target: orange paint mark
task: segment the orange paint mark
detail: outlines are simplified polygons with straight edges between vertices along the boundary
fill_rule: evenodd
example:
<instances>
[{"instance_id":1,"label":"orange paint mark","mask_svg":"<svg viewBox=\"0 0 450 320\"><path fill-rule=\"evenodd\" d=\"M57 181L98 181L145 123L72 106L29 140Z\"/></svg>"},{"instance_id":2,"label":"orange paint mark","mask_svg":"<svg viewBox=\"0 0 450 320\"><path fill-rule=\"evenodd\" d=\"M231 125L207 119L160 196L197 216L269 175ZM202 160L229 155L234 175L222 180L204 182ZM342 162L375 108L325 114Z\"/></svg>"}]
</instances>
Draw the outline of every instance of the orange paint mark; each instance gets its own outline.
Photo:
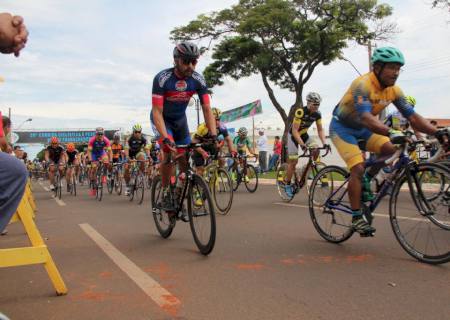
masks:
<instances>
[{"instance_id":1,"label":"orange paint mark","mask_svg":"<svg viewBox=\"0 0 450 320\"><path fill-rule=\"evenodd\" d=\"M112 278L112 272L108 272L106 271L104 272L103 272L99 274L101 278L106 279L108 279Z\"/></svg>"},{"instance_id":2,"label":"orange paint mark","mask_svg":"<svg viewBox=\"0 0 450 320\"><path fill-rule=\"evenodd\" d=\"M180 308L180 303L178 299L175 296L171 295L163 295L162 297L168 302L160 307L166 312L172 316L176 316L178 314L179 306Z\"/></svg>"},{"instance_id":3,"label":"orange paint mark","mask_svg":"<svg viewBox=\"0 0 450 320\"><path fill-rule=\"evenodd\" d=\"M351 256L347 256L346 258L346 262L349 263L357 262L360 263L367 262L374 257L372 256L374 255L366 254L365 255Z\"/></svg>"},{"instance_id":4,"label":"orange paint mark","mask_svg":"<svg viewBox=\"0 0 450 320\"><path fill-rule=\"evenodd\" d=\"M286 265L292 265L296 263L293 259L285 259L281 260L281 264L282 263Z\"/></svg>"},{"instance_id":5,"label":"orange paint mark","mask_svg":"<svg viewBox=\"0 0 450 320\"><path fill-rule=\"evenodd\" d=\"M168 280L178 277L176 276L179 276L172 272L168 264L166 263L160 263L160 264L142 269L146 272L158 275L162 280Z\"/></svg>"},{"instance_id":6,"label":"orange paint mark","mask_svg":"<svg viewBox=\"0 0 450 320\"><path fill-rule=\"evenodd\" d=\"M236 266L236 267L241 270L260 270L264 268L265 268L265 266L261 264L240 264Z\"/></svg>"},{"instance_id":7,"label":"orange paint mark","mask_svg":"<svg viewBox=\"0 0 450 320\"><path fill-rule=\"evenodd\" d=\"M104 293L97 293L90 291L88 291L83 293L78 297L83 300L98 301L96 302L104 301L106 297L106 294Z\"/></svg>"},{"instance_id":8,"label":"orange paint mark","mask_svg":"<svg viewBox=\"0 0 450 320\"><path fill-rule=\"evenodd\" d=\"M318 259L318 261L325 263L330 263L336 260L335 259L333 256L320 256L316 258Z\"/></svg>"}]
</instances>

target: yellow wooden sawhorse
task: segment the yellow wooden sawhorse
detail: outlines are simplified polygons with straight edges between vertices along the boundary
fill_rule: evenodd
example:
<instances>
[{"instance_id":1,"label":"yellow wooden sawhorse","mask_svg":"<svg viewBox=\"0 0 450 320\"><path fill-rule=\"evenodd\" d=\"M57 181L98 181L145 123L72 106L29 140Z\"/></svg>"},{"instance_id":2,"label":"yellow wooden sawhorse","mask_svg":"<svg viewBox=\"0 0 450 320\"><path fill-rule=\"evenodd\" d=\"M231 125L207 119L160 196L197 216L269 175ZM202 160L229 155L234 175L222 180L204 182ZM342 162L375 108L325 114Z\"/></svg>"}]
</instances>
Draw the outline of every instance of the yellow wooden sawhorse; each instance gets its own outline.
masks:
<instances>
[{"instance_id":1,"label":"yellow wooden sawhorse","mask_svg":"<svg viewBox=\"0 0 450 320\"><path fill-rule=\"evenodd\" d=\"M0 268L5 267L10 267L37 264L44 264L44 265L56 291L57 295L63 295L68 292L67 288L53 260L47 247L44 242L42 237L33 219L35 208L34 198L32 194L30 185L28 184L25 190L25 193L14 216L11 221L21 221L23 224L28 237L32 246L28 247L4 249L0 249Z\"/></svg>"}]
</instances>

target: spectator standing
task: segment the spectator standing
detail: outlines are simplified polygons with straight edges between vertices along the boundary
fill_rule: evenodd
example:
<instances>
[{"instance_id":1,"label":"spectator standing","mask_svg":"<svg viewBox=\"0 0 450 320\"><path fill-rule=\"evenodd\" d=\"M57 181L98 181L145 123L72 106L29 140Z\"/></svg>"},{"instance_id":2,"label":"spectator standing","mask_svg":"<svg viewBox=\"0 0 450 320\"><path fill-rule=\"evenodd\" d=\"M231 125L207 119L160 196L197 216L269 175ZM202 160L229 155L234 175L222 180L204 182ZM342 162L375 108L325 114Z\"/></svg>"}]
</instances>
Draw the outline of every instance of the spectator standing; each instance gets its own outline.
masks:
<instances>
[{"instance_id":1,"label":"spectator standing","mask_svg":"<svg viewBox=\"0 0 450 320\"><path fill-rule=\"evenodd\" d=\"M282 145L281 141L279 136L275 136L274 144L273 149L273 154L270 160L269 165L269 171L276 169L276 165L280 157L281 157Z\"/></svg>"},{"instance_id":2,"label":"spectator standing","mask_svg":"<svg viewBox=\"0 0 450 320\"><path fill-rule=\"evenodd\" d=\"M259 137L257 141L257 145L259 153L259 164L261 172L263 173L268 171L267 164L268 145L268 140L266 136L265 137L264 129L260 128L262 129L259 129Z\"/></svg>"}]
</instances>

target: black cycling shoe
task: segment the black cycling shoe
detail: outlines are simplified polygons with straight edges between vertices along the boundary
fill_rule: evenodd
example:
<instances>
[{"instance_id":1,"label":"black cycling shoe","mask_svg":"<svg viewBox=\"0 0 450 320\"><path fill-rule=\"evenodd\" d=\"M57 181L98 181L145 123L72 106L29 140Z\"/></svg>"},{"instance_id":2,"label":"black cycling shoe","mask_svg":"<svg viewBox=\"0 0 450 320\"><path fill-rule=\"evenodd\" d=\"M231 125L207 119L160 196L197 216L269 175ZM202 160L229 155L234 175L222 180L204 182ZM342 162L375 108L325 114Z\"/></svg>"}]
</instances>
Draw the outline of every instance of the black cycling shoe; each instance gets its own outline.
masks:
<instances>
[{"instance_id":1,"label":"black cycling shoe","mask_svg":"<svg viewBox=\"0 0 450 320\"><path fill-rule=\"evenodd\" d=\"M358 216L354 216L352 219L352 229L363 237L373 236L376 231L376 229L369 224L363 217L362 215Z\"/></svg>"}]
</instances>

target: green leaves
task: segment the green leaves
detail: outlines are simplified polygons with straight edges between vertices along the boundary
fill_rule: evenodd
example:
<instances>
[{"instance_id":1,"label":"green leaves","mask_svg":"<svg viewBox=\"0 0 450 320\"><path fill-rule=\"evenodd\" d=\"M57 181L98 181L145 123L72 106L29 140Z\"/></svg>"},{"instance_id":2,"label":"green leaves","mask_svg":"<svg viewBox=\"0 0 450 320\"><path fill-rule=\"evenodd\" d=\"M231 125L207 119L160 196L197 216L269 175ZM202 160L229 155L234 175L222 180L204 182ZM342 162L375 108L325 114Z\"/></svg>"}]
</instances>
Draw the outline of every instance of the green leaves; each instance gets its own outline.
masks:
<instances>
[{"instance_id":1,"label":"green leaves","mask_svg":"<svg viewBox=\"0 0 450 320\"><path fill-rule=\"evenodd\" d=\"M376 0L240 0L238 4L226 9L208 14L202 14L185 26L178 27L170 33L173 40L189 39L194 40L205 39L213 46L213 62L206 69L204 74L210 86L223 85L223 77L228 76L237 79L259 73L264 78L281 87L297 93L296 103L301 103L301 95L303 87L310 78L316 66L322 63L326 65L337 59L350 41L364 43L379 36L376 30L370 30L369 25L378 23L391 14L393 8L384 4L379 5ZM391 32L391 28L381 28L384 34ZM270 83L265 81L266 90Z\"/></svg>"}]
</instances>

